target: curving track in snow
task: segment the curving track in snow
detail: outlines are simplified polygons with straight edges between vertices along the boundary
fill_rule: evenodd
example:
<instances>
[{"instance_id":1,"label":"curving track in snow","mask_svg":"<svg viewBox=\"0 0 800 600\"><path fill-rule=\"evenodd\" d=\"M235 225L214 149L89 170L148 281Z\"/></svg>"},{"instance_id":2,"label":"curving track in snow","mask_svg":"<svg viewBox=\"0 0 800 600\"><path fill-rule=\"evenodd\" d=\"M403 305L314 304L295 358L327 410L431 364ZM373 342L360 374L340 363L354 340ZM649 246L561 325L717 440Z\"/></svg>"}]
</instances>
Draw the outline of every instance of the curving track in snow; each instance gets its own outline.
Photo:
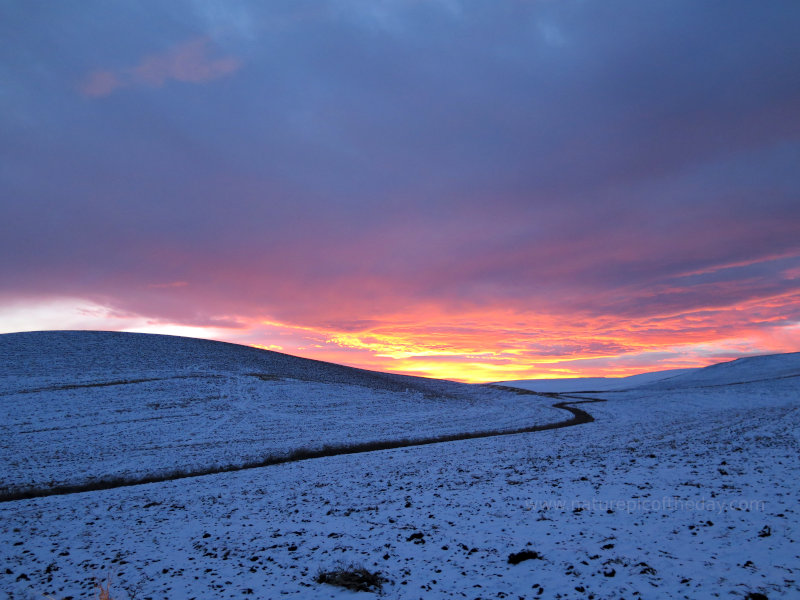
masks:
<instances>
[{"instance_id":1,"label":"curving track in snow","mask_svg":"<svg viewBox=\"0 0 800 600\"><path fill-rule=\"evenodd\" d=\"M551 406L571 413L572 417L562 421L508 430L495 430L461 433L432 437L378 441L373 442L327 446L316 450L300 449L284 455L271 455L257 461L200 469L160 474L108 479L77 484L30 488L0 493L0 503L52 496L82 493L199 477L216 474L239 471L320 458L451 442L464 440L512 435L559 429L593 422L594 418L586 411L573 405L601 402L606 400L555 393L541 393L499 385L490 385L495 388L523 395L531 395L562 400Z\"/></svg>"}]
</instances>

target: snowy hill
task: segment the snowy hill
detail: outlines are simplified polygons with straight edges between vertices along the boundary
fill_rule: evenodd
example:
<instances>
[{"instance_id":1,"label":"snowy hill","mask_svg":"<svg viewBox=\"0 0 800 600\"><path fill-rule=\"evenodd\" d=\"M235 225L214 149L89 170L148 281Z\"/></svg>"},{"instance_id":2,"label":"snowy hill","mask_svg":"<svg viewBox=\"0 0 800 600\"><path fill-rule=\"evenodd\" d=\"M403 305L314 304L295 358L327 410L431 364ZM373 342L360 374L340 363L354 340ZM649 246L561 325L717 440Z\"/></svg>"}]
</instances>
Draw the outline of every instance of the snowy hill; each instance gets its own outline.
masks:
<instances>
[{"instance_id":1,"label":"snowy hill","mask_svg":"<svg viewBox=\"0 0 800 600\"><path fill-rule=\"evenodd\" d=\"M792 353L746 357L694 370L666 379L649 384L641 387L648 389L670 389L693 388L716 386L739 385L749 383L758 383L796 377L800 377L800 352Z\"/></svg>"},{"instance_id":2,"label":"snowy hill","mask_svg":"<svg viewBox=\"0 0 800 600\"><path fill-rule=\"evenodd\" d=\"M499 382L503 385L545 393L556 392L606 391L628 389L649 383L667 379L696 370L694 369L672 369L623 377L564 378L519 380Z\"/></svg>"},{"instance_id":3,"label":"snowy hill","mask_svg":"<svg viewBox=\"0 0 800 600\"><path fill-rule=\"evenodd\" d=\"M0 335L0 393L55 385L96 383L121 380L213 374L239 374L250 373L323 383L341 383L392 391L411 389L427 394L444 394L455 390L464 391L465 387L458 383L368 371L235 344L199 339L162 335L92 331L40 331Z\"/></svg>"},{"instance_id":4,"label":"snowy hill","mask_svg":"<svg viewBox=\"0 0 800 600\"><path fill-rule=\"evenodd\" d=\"M661 390L714 386L735 385L753 382L762 382L790 377L800 377L800 352L792 353L746 357L701 368L691 369L674 369L640 374L619 378L600 377L596 378L546 379L504 381L502 385L544 393L621 391L640 388L644 389Z\"/></svg>"},{"instance_id":5,"label":"snowy hill","mask_svg":"<svg viewBox=\"0 0 800 600\"><path fill-rule=\"evenodd\" d=\"M545 400L481 386L372 372L221 342L157 335L83 331L79 332L40 332L0 335L0 440L0 464L7 465L0 473L0 492L86 484L92 482L229 468L326 446L460 434L467 432L516 429L564 420L563 412L552 408Z\"/></svg>"}]
</instances>

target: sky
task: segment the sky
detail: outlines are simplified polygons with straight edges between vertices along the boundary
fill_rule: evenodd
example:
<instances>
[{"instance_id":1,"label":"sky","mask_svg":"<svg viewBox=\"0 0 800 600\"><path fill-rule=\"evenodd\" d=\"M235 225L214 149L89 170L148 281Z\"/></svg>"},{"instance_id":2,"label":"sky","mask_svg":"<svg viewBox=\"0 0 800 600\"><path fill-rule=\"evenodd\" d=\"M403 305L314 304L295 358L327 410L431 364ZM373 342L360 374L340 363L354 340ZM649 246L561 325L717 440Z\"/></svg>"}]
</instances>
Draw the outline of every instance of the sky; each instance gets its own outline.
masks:
<instances>
[{"instance_id":1,"label":"sky","mask_svg":"<svg viewBox=\"0 0 800 600\"><path fill-rule=\"evenodd\" d=\"M800 2L788 1L359 0L273 1L214 0L45 2L0 0L0 333L47 329L96 329L178 334L230 341L371 369L471 381L493 381L543 377L610 376L709 364L747 355L800 350Z\"/></svg>"}]
</instances>

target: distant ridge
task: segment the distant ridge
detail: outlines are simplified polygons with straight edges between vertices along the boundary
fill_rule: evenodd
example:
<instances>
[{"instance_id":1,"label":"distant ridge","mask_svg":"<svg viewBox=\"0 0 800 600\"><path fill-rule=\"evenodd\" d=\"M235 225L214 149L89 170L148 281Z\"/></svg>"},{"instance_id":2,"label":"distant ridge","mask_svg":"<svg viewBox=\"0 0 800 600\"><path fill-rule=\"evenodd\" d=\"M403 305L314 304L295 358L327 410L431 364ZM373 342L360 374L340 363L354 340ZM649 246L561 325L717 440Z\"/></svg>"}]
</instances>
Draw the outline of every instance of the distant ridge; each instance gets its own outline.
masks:
<instances>
[{"instance_id":1,"label":"distant ridge","mask_svg":"<svg viewBox=\"0 0 800 600\"><path fill-rule=\"evenodd\" d=\"M750 383L795 377L800 377L800 352L745 357L701 368L668 370L642 374L621 378L592 378L523 380L502 382L503 385L540 392L577 392L600 391L619 391L633 389L650 390L661 390L731 385Z\"/></svg>"},{"instance_id":2,"label":"distant ridge","mask_svg":"<svg viewBox=\"0 0 800 600\"><path fill-rule=\"evenodd\" d=\"M800 352L745 357L705 367L667 379L640 386L639 389L672 389L706 387L743 384L778 380L787 378L800 377Z\"/></svg>"},{"instance_id":3,"label":"distant ridge","mask_svg":"<svg viewBox=\"0 0 800 600\"><path fill-rule=\"evenodd\" d=\"M607 377L521 380L498 382L504 385L542 392L574 392L597 391L609 391L626 389L684 374L696 369L672 369L623 377Z\"/></svg>"}]
</instances>

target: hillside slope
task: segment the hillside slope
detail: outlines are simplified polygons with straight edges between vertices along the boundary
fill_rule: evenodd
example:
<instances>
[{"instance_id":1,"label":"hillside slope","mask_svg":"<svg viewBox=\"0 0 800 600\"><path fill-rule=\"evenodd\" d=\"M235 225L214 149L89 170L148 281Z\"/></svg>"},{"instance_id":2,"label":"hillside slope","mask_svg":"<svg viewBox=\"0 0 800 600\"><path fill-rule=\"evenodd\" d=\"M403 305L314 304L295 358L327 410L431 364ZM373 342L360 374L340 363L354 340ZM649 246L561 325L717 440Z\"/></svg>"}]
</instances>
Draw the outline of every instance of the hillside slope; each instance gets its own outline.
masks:
<instances>
[{"instance_id":1,"label":"hillside slope","mask_svg":"<svg viewBox=\"0 0 800 600\"><path fill-rule=\"evenodd\" d=\"M767 355L741 358L731 361L717 364L685 373L663 380L641 386L637 389L665 390L714 386L739 385L749 383L759 383L789 378L800 377L800 352L792 353Z\"/></svg>"},{"instance_id":2,"label":"hillside slope","mask_svg":"<svg viewBox=\"0 0 800 600\"><path fill-rule=\"evenodd\" d=\"M412 389L429 394L464 393L466 386L453 382L369 371L236 344L200 339L163 335L97 331L38 331L0 335L0 393L67 384L84 384L143 378L173 377L178 375L254 373L321 383L342 383L392 391Z\"/></svg>"},{"instance_id":3,"label":"hillside slope","mask_svg":"<svg viewBox=\"0 0 800 600\"><path fill-rule=\"evenodd\" d=\"M689 369L676 369L653 372L618 378L603 377L591 378L518 380L501 382L505 386L521 388L542 393L557 392L590 392L637 390L662 390L683 389L712 386L738 385L752 382L756 383L785 378L800 377L800 352L793 353L766 355L742 358L701 368Z\"/></svg>"},{"instance_id":4,"label":"hillside slope","mask_svg":"<svg viewBox=\"0 0 800 600\"><path fill-rule=\"evenodd\" d=\"M121 478L129 479L227 468L288 455L295 451L389 440L426 438L490 430L509 430L562 421L565 415L550 406L550 400L480 386L366 371L232 344L168 336L101 332L38 332L0 336L0 451L0 493L78 485Z\"/></svg>"}]
</instances>

